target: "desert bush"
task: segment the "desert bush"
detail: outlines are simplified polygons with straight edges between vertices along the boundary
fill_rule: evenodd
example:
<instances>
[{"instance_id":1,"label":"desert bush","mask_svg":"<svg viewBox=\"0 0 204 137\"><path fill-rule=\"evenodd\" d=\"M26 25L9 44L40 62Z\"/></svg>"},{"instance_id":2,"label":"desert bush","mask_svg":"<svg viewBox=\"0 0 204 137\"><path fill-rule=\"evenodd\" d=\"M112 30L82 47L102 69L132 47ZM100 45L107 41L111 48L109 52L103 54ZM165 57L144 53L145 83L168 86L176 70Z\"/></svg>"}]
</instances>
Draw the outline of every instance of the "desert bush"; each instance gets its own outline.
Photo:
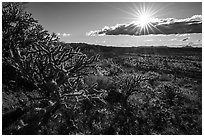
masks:
<instances>
[{"instance_id":1,"label":"desert bush","mask_svg":"<svg viewBox=\"0 0 204 137\"><path fill-rule=\"evenodd\" d=\"M112 111L114 115L112 120L110 126L108 127L104 130L104 134L139 134L140 129L137 128L141 126L137 123L139 121L138 116L140 116L141 115L137 113L139 111L135 112L136 108L132 107L133 103L137 103L137 101L137 100L132 98L135 94L136 98L137 96L140 103L143 97L138 95L141 94L142 90L140 84L143 80L143 77L140 75L134 74L136 75L129 74L125 74L123 75L119 75L121 76L115 78L115 82L114 86L110 89L108 90L108 94L105 98L104 100L106 100L108 104L115 107L112 110ZM137 104L140 108L141 104ZM142 103L146 102L146 100L142 100L145 101L143 102Z\"/></svg>"},{"instance_id":2,"label":"desert bush","mask_svg":"<svg viewBox=\"0 0 204 137\"><path fill-rule=\"evenodd\" d=\"M107 76L101 75L88 75L90 76L86 76L84 81L85 83L86 84L91 86L91 85L95 84L97 89L104 89L106 90L111 88L112 86L113 82L112 78Z\"/></svg>"},{"instance_id":3,"label":"desert bush","mask_svg":"<svg viewBox=\"0 0 204 137\"><path fill-rule=\"evenodd\" d=\"M119 64L117 64L115 60L109 58L107 59L103 59L99 64L99 65L102 69L103 70L106 72L105 75L110 76L116 76L120 74L121 73L123 73L123 70Z\"/></svg>"},{"instance_id":4,"label":"desert bush","mask_svg":"<svg viewBox=\"0 0 204 137\"><path fill-rule=\"evenodd\" d=\"M162 134L171 134L173 133L169 133L169 129L174 130L173 134L199 134L201 133L200 128L200 124L196 125L196 123L200 123L197 118L198 118L201 113L199 105L199 103L193 102L183 94L179 88L172 83L168 83L166 84L162 84L155 89L155 97L157 98L158 102L157 104L154 104L153 110L150 114L156 117L151 118L154 122L154 119L158 117L154 115L156 114L163 119L166 121L161 123L167 123L164 125L157 125L157 123L154 123L156 127L160 127L160 129L156 129L158 133L162 131L160 130L163 130ZM194 125L194 129L190 130L190 125ZM186 116L189 118L183 118L183 116L186 117Z\"/></svg>"},{"instance_id":5,"label":"desert bush","mask_svg":"<svg viewBox=\"0 0 204 137\"><path fill-rule=\"evenodd\" d=\"M155 86L161 76L159 73L148 71L150 72L145 73L144 75L147 80L148 78L148 82L152 85L150 86Z\"/></svg>"},{"instance_id":6,"label":"desert bush","mask_svg":"<svg viewBox=\"0 0 204 137\"><path fill-rule=\"evenodd\" d=\"M117 81L116 88L109 91L108 98L107 102L112 104L116 107L119 107L119 110L114 112L114 116L113 121L110 127L114 134L201 134L201 124L198 120L200 116L201 112L199 103L192 102L192 101L184 96L179 87L170 82L168 83L162 83L154 88L151 88L151 84L148 85L149 80L147 76L151 75L154 79L155 76L158 79L160 75L152 75L155 73L150 73L142 75L134 74L136 75L129 74L125 74L116 80ZM198 123L198 125L195 124ZM189 129L192 128L192 130Z\"/></svg>"}]
</instances>

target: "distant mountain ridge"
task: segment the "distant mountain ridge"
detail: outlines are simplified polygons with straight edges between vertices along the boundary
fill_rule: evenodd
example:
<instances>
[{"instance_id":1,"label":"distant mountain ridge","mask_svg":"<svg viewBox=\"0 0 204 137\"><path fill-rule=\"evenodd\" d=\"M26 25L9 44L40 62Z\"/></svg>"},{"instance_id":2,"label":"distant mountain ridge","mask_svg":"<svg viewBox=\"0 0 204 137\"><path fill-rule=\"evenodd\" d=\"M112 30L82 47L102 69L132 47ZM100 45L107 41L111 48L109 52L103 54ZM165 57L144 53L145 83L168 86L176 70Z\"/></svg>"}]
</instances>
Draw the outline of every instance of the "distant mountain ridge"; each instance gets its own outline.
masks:
<instances>
[{"instance_id":1,"label":"distant mountain ridge","mask_svg":"<svg viewBox=\"0 0 204 137\"><path fill-rule=\"evenodd\" d=\"M106 46L98 45L83 43L65 43L67 44L74 48L78 47L82 50L81 51L89 55L99 54L103 57L107 58L108 57L120 56L124 54L132 53L137 54L148 54L163 55L172 56L174 55L179 56L183 55L188 56L197 56L201 55L202 57L202 47L190 47L192 46L184 47L177 47L159 46L148 46L130 47L120 47Z\"/></svg>"}]
</instances>

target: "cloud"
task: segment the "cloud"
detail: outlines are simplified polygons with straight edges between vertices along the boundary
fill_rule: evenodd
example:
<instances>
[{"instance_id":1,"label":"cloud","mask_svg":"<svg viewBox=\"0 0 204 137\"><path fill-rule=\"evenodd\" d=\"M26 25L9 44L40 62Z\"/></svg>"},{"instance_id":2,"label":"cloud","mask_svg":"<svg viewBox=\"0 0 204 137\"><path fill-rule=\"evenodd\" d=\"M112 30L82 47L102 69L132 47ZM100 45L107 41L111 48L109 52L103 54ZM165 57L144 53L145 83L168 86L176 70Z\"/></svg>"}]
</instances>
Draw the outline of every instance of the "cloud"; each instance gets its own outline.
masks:
<instances>
[{"instance_id":1,"label":"cloud","mask_svg":"<svg viewBox=\"0 0 204 137\"><path fill-rule=\"evenodd\" d=\"M202 15L195 15L189 18L183 19L168 18L164 19L155 19L150 22L149 27L148 29L143 29L139 23L137 22L133 22L125 24L119 24L110 27L106 26L100 30L95 30L87 33L85 34L89 36L102 35L128 35L137 36L141 35L158 34L163 34L167 35L172 34L178 34L197 33L202 33Z\"/></svg>"},{"instance_id":2,"label":"cloud","mask_svg":"<svg viewBox=\"0 0 204 137\"><path fill-rule=\"evenodd\" d=\"M188 37L181 40L182 41L189 41L187 40L191 37Z\"/></svg>"},{"instance_id":3,"label":"cloud","mask_svg":"<svg viewBox=\"0 0 204 137\"><path fill-rule=\"evenodd\" d=\"M62 36L64 37L69 36L71 35L67 33L63 33Z\"/></svg>"},{"instance_id":4,"label":"cloud","mask_svg":"<svg viewBox=\"0 0 204 137\"><path fill-rule=\"evenodd\" d=\"M56 33L57 36L61 36L66 37L72 35L68 33L62 33L64 34L60 33Z\"/></svg>"}]
</instances>

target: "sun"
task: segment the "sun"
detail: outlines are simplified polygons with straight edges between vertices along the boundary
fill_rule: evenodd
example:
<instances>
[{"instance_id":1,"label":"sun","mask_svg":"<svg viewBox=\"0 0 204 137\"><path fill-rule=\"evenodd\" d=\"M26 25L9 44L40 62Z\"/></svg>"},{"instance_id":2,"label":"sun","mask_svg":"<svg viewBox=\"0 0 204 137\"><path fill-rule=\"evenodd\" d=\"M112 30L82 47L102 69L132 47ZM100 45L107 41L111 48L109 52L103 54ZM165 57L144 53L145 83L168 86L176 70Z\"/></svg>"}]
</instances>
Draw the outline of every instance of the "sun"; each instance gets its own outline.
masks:
<instances>
[{"instance_id":1,"label":"sun","mask_svg":"<svg viewBox=\"0 0 204 137\"><path fill-rule=\"evenodd\" d=\"M138 16L138 22L139 24L142 28L145 27L151 22L151 18L152 18L150 14L145 12L144 13L140 13Z\"/></svg>"},{"instance_id":2,"label":"sun","mask_svg":"<svg viewBox=\"0 0 204 137\"><path fill-rule=\"evenodd\" d=\"M159 20L158 16L159 16L158 12L164 8L159 8L155 6L151 3L139 3L137 4L133 4L133 8L130 8L132 12L127 12L134 17L133 18L133 22L135 27L133 28L136 30L135 35L139 35L137 34L143 35L147 35L152 32L156 31L160 31L161 32L157 26L155 25Z\"/></svg>"},{"instance_id":3,"label":"sun","mask_svg":"<svg viewBox=\"0 0 204 137\"><path fill-rule=\"evenodd\" d=\"M128 18L132 20L131 24L133 25L133 31L135 31L135 35L147 35L151 33L151 32L158 31L162 33L162 31L158 28L156 27L158 26L154 24L156 24L160 21L159 17L160 15L158 14L160 11L165 9L165 7L162 8L160 7L155 6L154 3L143 2L141 3L133 3L131 7L129 7L130 11L119 9L121 11L128 14L133 17L130 17ZM164 13L160 14L163 15L164 15Z\"/></svg>"}]
</instances>

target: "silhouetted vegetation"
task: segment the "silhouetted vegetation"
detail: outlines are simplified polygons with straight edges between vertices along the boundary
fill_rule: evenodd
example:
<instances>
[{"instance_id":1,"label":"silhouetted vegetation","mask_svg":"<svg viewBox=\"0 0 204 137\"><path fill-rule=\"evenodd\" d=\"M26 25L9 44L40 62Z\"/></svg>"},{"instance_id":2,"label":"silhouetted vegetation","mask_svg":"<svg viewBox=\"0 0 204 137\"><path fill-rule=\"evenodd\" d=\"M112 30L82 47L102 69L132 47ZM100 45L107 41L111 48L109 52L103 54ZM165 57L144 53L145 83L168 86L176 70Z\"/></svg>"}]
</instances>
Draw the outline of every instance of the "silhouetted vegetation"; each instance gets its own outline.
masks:
<instances>
[{"instance_id":1,"label":"silhouetted vegetation","mask_svg":"<svg viewBox=\"0 0 204 137\"><path fill-rule=\"evenodd\" d=\"M4 3L2 12L2 90L3 105L2 126L3 134L24 134L29 135L34 134L53 135L78 134L113 135L117 134L124 135L154 135L162 134L175 135L202 134L202 48L180 48L158 47L108 47L96 45L90 45L83 43L62 43L54 33L50 34L29 14L23 11L21 3Z\"/></svg>"}]
</instances>

